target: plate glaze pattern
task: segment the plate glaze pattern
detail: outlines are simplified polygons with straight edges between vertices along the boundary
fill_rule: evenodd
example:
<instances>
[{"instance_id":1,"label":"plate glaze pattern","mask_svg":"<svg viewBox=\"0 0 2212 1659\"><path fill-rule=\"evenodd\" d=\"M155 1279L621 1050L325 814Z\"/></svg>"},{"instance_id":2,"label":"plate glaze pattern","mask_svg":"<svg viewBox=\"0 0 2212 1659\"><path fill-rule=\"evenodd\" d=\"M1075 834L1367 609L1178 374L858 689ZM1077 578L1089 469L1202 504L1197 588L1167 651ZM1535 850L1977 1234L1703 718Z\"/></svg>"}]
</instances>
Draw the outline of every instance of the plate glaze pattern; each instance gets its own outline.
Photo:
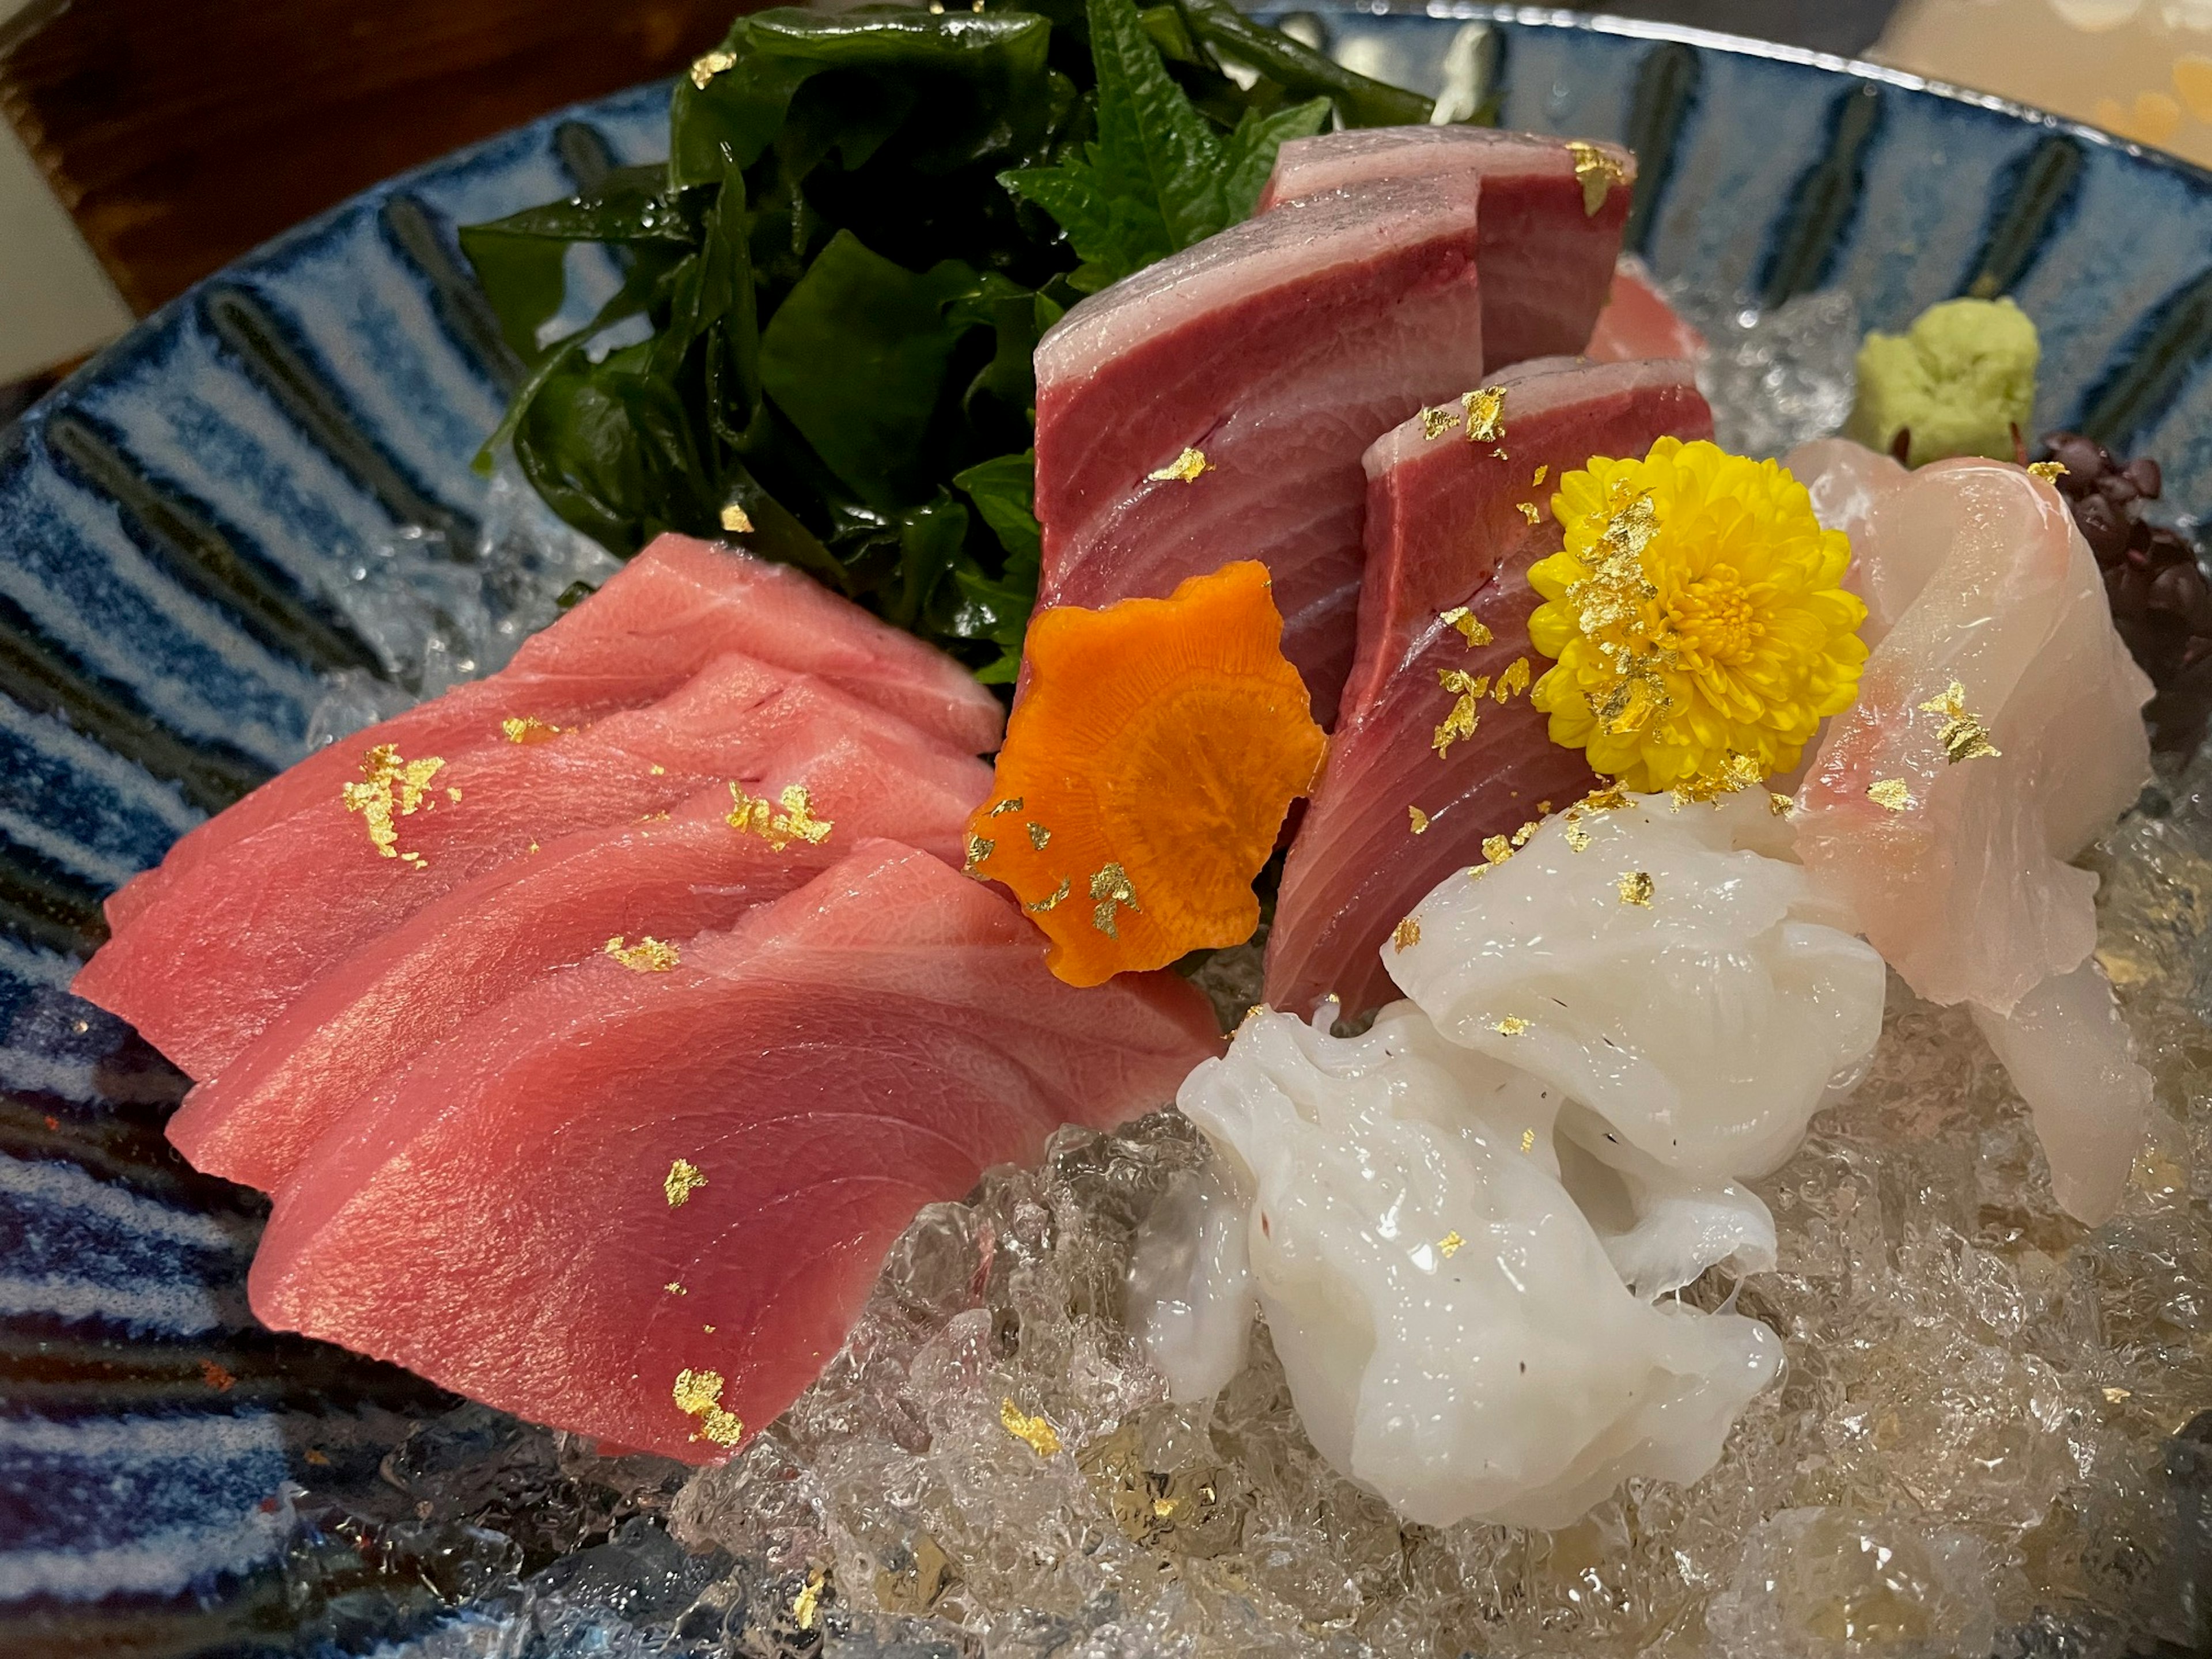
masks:
<instances>
[{"instance_id":1,"label":"plate glaze pattern","mask_svg":"<svg viewBox=\"0 0 2212 1659\"><path fill-rule=\"evenodd\" d=\"M355 568L383 559L431 590L466 575L488 496L468 463L518 373L456 252L452 227L569 191L612 164L652 158L662 142L665 88L649 88L552 117L378 188L264 248L153 317L29 413L0 443L0 1647L21 1656L123 1644L148 1654L285 1646L289 1624L271 1555L282 1528L281 1483L368 1479L407 1418L443 1398L404 1374L253 1326L242 1293L260 1202L185 1169L159 1135L185 1081L118 1023L67 995L73 964L102 937L99 900L184 830L301 752L325 672L353 667L404 683L409 667L380 647ZM2161 456L2175 504L2212 506L2212 177L2052 118L1813 55L1522 9L1306 15L1347 63L1431 92L1470 22L1481 22L1505 125L1630 142L1644 159L1631 240L1665 276L1687 273L1757 305L1824 286L1850 289L1869 325L1898 327L1927 303L1964 292L2012 292L2039 321L2045 344L2039 428L2067 423Z\"/></svg>"}]
</instances>

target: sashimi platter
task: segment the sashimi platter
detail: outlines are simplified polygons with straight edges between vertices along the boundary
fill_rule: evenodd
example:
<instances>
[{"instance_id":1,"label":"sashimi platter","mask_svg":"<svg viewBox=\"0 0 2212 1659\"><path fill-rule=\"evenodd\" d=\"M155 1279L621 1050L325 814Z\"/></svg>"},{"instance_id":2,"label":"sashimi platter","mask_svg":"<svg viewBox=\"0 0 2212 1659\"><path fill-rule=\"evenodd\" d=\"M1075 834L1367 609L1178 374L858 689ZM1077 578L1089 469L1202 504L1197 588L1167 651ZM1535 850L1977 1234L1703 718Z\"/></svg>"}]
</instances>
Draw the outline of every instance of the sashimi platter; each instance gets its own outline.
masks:
<instances>
[{"instance_id":1,"label":"sashimi platter","mask_svg":"<svg viewBox=\"0 0 2212 1659\"><path fill-rule=\"evenodd\" d=\"M392 1363L631 1479L682 1547L750 1564L748 1653L1909 1655L2184 1651L2207 1637L2172 1473L2212 1395L2205 1212L2190 1176L2212 1060L2197 988L2212 865L2194 758L2212 709L2212 596L2153 459L2033 425L2039 319L1997 291L1842 341L1850 393L1822 429L1749 441L1721 307L1625 253L1640 158L1618 143L1506 131L1370 80L1220 4L972 5L747 16L675 87L666 163L615 168L581 195L462 230L459 246L528 374L479 461L611 556L501 668L349 731L195 829L106 902L111 933L73 981L192 1079L167 1136L194 1168L269 1194L249 1294L258 1321ZM580 249L619 280L577 309ZM2063 1613L2078 1638L2004 1637Z\"/></svg>"}]
</instances>

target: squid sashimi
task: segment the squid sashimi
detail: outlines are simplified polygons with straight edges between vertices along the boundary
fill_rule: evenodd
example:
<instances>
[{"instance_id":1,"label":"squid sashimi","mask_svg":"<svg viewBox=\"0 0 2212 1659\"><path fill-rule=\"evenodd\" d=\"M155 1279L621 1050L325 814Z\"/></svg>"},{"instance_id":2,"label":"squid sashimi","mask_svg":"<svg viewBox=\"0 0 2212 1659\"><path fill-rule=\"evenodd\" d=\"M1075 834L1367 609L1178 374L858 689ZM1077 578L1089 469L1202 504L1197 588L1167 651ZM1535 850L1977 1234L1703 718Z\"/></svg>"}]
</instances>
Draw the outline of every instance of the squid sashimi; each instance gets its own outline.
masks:
<instances>
[{"instance_id":1,"label":"squid sashimi","mask_svg":"<svg viewBox=\"0 0 2212 1659\"><path fill-rule=\"evenodd\" d=\"M1472 177L1400 184L1299 202L1238 224L1079 302L1042 338L1036 353L1036 509L1044 536L1038 605L1102 606L1127 597L1167 598L1182 580L1246 558L1266 563L1285 622L1284 649L1305 679L1316 720L1329 722L1353 651L1365 484L1358 458L1376 434L1430 403L1454 398L1479 384L1483 362L1481 296L1476 276L1479 185Z\"/></svg>"},{"instance_id":2,"label":"squid sashimi","mask_svg":"<svg viewBox=\"0 0 2212 1659\"><path fill-rule=\"evenodd\" d=\"M1880 1036L1886 979L1881 958L1848 930L1852 920L1794 863L1776 855L1789 836L1766 792L1753 789L1705 804L1638 795L1611 809L1579 805L1549 819L1504 862L1449 878L1424 900L1383 953L1392 975L1446 1037L1543 1079L1589 1110L1645 1159L1704 1183L1762 1175L1795 1152L1814 1111L1856 1086Z\"/></svg>"},{"instance_id":3,"label":"squid sashimi","mask_svg":"<svg viewBox=\"0 0 2212 1659\"><path fill-rule=\"evenodd\" d=\"M1923 467L1875 502L1858 556L1875 568L1930 573L1865 664L1856 704L1835 720L1799 799L1798 849L1808 868L1852 908L1866 935L1920 995L1941 1003L1972 1002L2002 1016L2043 978L2078 968L2095 945L2094 876L2067 863L2132 804L2151 772L2141 708L2151 689L2113 629L2096 563L2053 487L2009 465L1970 459Z\"/></svg>"},{"instance_id":4,"label":"squid sashimi","mask_svg":"<svg viewBox=\"0 0 2212 1659\"><path fill-rule=\"evenodd\" d=\"M1211 1006L1187 981L1158 973L1079 992L1051 977L1018 907L927 854L877 842L726 933L685 941L665 972L636 972L604 956L532 985L397 1074L302 1166L278 1203L251 1273L251 1303L266 1323L336 1340L529 1419L696 1462L714 1461L782 1410L836 1352L896 1238L923 1204L961 1197L993 1164L1033 1161L1064 1120L1108 1128L1169 1099L1190 1067L1221 1048Z\"/></svg>"},{"instance_id":5,"label":"squid sashimi","mask_svg":"<svg viewBox=\"0 0 2212 1659\"><path fill-rule=\"evenodd\" d=\"M732 795L714 786L664 819L578 831L447 892L319 977L234 1060L192 1091L166 1127L169 1139L201 1170L275 1192L315 1141L381 1079L463 1027L471 1017L537 980L602 953L609 940L670 939L730 925L751 908L803 885L861 841L889 835L957 864L968 816L987 797L991 773L979 763L926 763L902 775L887 772L866 744L840 735L779 777L818 802L843 801L820 841L732 823Z\"/></svg>"},{"instance_id":6,"label":"squid sashimi","mask_svg":"<svg viewBox=\"0 0 2212 1659\"><path fill-rule=\"evenodd\" d=\"M1503 440L1474 443L1456 429L1432 437L1419 417L1383 435L1368 452L1367 574L1359 605L1359 647L1325 774L1286 862L1266 962L1267 1000L1303 1015L1331 993L1357 1013L1395 995L1377 953L1395 926L1448 871L1480 860L1486 839L1507 835L1597 785L1580 751L1555 744L1525 690L1544 666L1528 644L1528 618L1540 601L1526 578L1530 566L1560 548L1561 533L1551 514L1552 483L1595 454L1643 454L1660 435L1710 436L1711 418L1686 362L1595 366L1552 358L1501 373ZM1415 837L1409 807L1426 822Z\"/></svg>"},{"instance_id":7,"label":"squid sashimi","mask_svg":"<svg viewBox=\"0 0 2212 1659\"><path fill-rule=\"evenodd\" d=\"M1454 125L1351 130L1284 143L1260 202L1259 211L1336 191L1364 191L1392 182L1469 178L1480 180L1482 226L1480 254L1485 359L1492 369L1528 358L1582 352L1607 301L1636 176L1634 157L1623 148L1477 126Z\"/></svg>"},{"instance_id":8,"label":"squid sashimi","mask_svg":"<svg viewBox=\"0 0 2212 1659\"><path fill-rule=\"evenodd\" d=\"M1599 315L1582 354L1595 362L1673 357L1694 362L1705 357L1709 347L1703 335L1675 311L1659 289L1648 267L1636 256L1624 254L1618 259L1605 307Z\"/></svg>"},{"instance_id":9,"label":"squid sashimi","mask_svg":"<svg viewBox=\"0 0 2212 1659\"><path fill-rule=\"evenodd\" d=\"M951 659L830 593L817 581L790 568L672 533L658 538L590 596L523 644L500 673L465 684L304 759L175 843L161 866L137 878L106 901L107 921L117 933L131 925L167 884L204 857L300 811L325 805L353 775L362 750L388 743L405 752L443 755L502 740L502 722L512 718L562 729L659 700L719 655L740 652L772 665L805 672L973 755L995 750L1004 723L999 702Z\"/></svg>"},{"instance_id":10,"label":"squid sashimi","mask_svg":"<svg viewBox=\"0 0 2212 1659\"><path fill-rule=\"evenodd\" d=\"M1650 1300L1626 1285L1604 1241L1565 1184L1554 1140L1561 1097L1540 1080L1443 1038L1412 1005L1397 1004L1361 1036L1337 1040L1285 1014L1257 1012L1241 1028L1227 1057L1201 1066L1179 1092L1179 1104L1213 1142L1245 1204L1242 1241L1249 1274L1305 1428L1324 1458L1412 1521L1443 1526L1468 1518L1541 1528L1567 1526L1627 1478L1694 1480L1712 1468L1734 1418L1779 1369L1781 1342L1753 1320ZM1744 1241L1714 1233L1701 1241L1734 1253ZM1237 1259L1217 1251L1208 1261L1237 1268Z\"/></svg>"},{"instance_id":11,"label":"squid sashimi","mask_svg":"<svg viewBox=\"0 0 2212 1659\"><path fill-rule=\"evenodd\" d=\"M1899 480L1844 452L1832 462L1852 476L1839 495L1875 484L1857 551L1869 590L1884 593L1895 619L1864 666L1857 703L1834 720L1799 796L1797 847L1809 871L1852 910L1866 936L1919 994L1938 1003L1967 1003L2033 1111L2061 1205L2090 1224L2112 1212L2147 1124L2151 1083L2136 1060L2109 984L2094 962L2096 876L2069 862L2132 804L2151 772L2142 708L2152 689L2115 631L2094 558L2053 486L2015 466L1974 459L1940 462Z\"/></svg>"},{"instance_id":12,"label":"squid sashimi","mask_svg":"<svg viewBox=\"0 0 2212 1659\"><path fill-rule=\"evenodd\" d=\"M669 808L723 780L773 799L811 756L847 736L866 754L811 806L831 823L851 805L893 794L919 771L953 793L974 788L979 765L896 718L807 676L735 655L719 659L667 699L542 743L500 744L445 757L369 752L351 796L333 785L324 802L204 859L175 880L131 929L106 945L76 977L75 993L123 1017L188 1074L204 1081L235 1059L315 978L443 894L574 830L631 821Z\"/></svg>"}]
</instances>

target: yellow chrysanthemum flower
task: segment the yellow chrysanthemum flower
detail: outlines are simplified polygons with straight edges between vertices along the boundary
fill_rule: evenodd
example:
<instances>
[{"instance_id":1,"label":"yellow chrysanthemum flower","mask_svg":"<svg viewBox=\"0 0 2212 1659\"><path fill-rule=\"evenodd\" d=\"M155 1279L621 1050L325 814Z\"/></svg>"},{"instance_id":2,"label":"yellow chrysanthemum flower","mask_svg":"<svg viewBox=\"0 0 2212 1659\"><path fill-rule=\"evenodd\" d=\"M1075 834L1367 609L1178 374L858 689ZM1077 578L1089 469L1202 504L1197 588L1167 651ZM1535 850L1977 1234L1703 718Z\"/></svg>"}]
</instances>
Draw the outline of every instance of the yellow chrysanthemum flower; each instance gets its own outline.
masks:
<instances>
[{"instance_id":1,"label":"yellow chrysanthemum flower","mask_svg":"<svg viewBox=\"0 0 2212 1659\"><path fill-rule=\"evenodd\" d=\"M1855 633L1866 617L1864 603L1840 586L1850 557L1848 537L1818 525L1806 489L1777 464L1731 455L1711 443L1666 437L1644 459L1598 458L1562 477L1553 511L1565 530L1565 550L1533 567L1529 580L1544 600L1528 624L1534 649L1556 660L1531 692L1557 744L1585 750L1591 767L1639 793L1747 781L1790 769L1820 721L1853 702L1867 648Z\"/></svg>"}]
</instances>

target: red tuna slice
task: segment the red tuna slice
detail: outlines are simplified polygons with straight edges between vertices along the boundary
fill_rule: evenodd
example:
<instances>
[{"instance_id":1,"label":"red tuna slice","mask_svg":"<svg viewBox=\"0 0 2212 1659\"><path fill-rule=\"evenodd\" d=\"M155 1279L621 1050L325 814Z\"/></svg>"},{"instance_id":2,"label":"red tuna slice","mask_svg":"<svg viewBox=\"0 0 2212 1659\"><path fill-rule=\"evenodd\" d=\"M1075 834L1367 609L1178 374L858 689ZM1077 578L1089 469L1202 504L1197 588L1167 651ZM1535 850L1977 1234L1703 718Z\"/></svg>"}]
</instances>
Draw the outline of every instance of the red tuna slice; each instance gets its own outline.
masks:
<instances>
[{"instance_id":1,"label":"red tuna slice","mask_svg":"<svg viewBox=\"0 0 2212 1659\"><path fill-rule=\"evenodd\" d=\"M773 1421L840 1348L892 1243L923 1204L962 1197L991 1164L1033 1162L1061 1121L1109 1127L1170 1099L1185 1074L1222 1047L1210 1006L1188 982L1164 971L1079 990L1053 979L1019 908L927 855L877 842L726 933L688 942L669 972L634 974L604 957L533 985L406 1069L312 1156L279 1200L249 1279L252 1304L262 1320L384 1358L521 1417L699 1463L725 1458L736 1437Z\"/></svg>"},{"instance_id":2,"label":"red tuna slice","mask_svg":"<svg viewBox=\"0 0 2212 1659\"><path fill-rule=\"evenodd\" d=\"M304 808L326 803L356 773L359 754L373 744L390 742L405 754L453 755L456 750L503 740L501 721L526 717L564 728L665 697L717 656L738 652L772 665L809 673L972 755L996 750L1004 715L998 700L951 658L881 621L792 568L686 537L666 533L647 546L592 594L520 647L507 668L484 680L471 682L307 757L178 842L158 868L136 878L106 902L110 927L119 933L177 874L207 854Z\"/></svg>"},{"instance_id":3,"label":"red tuna slice","mask_svg":"<svg viewBox=\"0 0 2212 1659\"><path fill-rule=\"evenodd\" d=\"M1620 170L1624 183L1606 189L1602 202L1589 211L1569 140L1464 125L1424 125L1347 131L1285 143L1261 200L1260 211L1336 191L1415 179L1431 188L1443 179L1472 177L1480 181L1482 228L1479 257L1486 354L1490 368L1540 356L1581 352L1607 301L1632 192L1635 163L1630 151L1609 143L1588 147Z\"/></svg>"},{"instance_id":4,"label":"red tuna slice","mask_svg":"<svg viewBox=\"0 0 2212 1659\"><path fill-rule=\"evenodd\" d=\"M785 781L805 787L816 800L843 799L832 833L820 842L741 834L729 824L732 799L726 787L710 787L663 820L580 831L452 890L321 975L220 1075L192 1090L166 1129L170 1139L198 1170L274 1192L312 1146L378 1080L459 1030L471 1018L540 977L601 953L610 938L672 939L730 925L754 906L799 887L863 840L892 834L945 860L959 863L968 817L987 797L990 774L978 763L961 774L928 764L884 786L879 756L866 743L842 735L799 764ZM843 787L855 771L868 781L862 789Z\"/></svg>"},{"instance_id":5,"label":"red tuna slice","mask_svg":"<svg viewBox=\"0 0 2212 1659\"><path fill-rule=\"evenodd\" d=\"M1170 595L1180 580L1248 557L1267 564L1285 623L1284 649L1304 677L1318 720L1331 720L1353 648L1364 484L1358 458L1376 434L1428 404L1452 399L1480 383L1482 314L1474 266L1479 183L1470 179L1401 184L1302 202L1234 227L1083 301L1046 335L1037 349L1037 504L1044 537L1039 607ZM1207 469L1194 478L1152 477L1189 447L1202 451Z\"/></svg>"},{"instance_id":6,"label":"red tuna slice","mask_svg":"<svg viewBox=\"0 0 2212 1659\"><path fill-rule=\"evenodd\" d=\"M1617 263L1607 305L1598 318L1582 355L1596 362L1625 362L1651 358L1680 358L1693 362L1705 356L1709 346L1701 333L1675 312L1658 289L1648 267L1634 255L1622 255Z\"/></svg>"},{"instance_id":7,"label":"red tuna slice","mask_svg":"<svg viewBox=\"0 0 2212 1659\"><path fill-rule=\"evenodd\" d=\"M1267 955L1266 1000L1304 1015L1332 992L1355 1014L1395 995L1380 954L1397 923L1451 871L1482 861L1483 844L1580 797L1598 783L1579 751L1554 744L1524 689L1550 665L1529 647L1527 620L1540 601L1526 579L1529 568L1563 544L1549 505L1558 477L1597 455L1642 455L1659 436L1711 437L1711 417L1684 362L1595 366L1554 358L1521 365L1501 374L1505 459L1454 433L1429 441L1417 419L1382 436L1366 454L1368 580L1361 599L1359 653L1324 776L1288 854ZM1438 677L1454 670L1488 683L1473 731L1437 750L1439 727L1461 699ZM1480 646L1443 617L1462 605L1491 635ZM1425 815L1426 828L1415 836L1408 808Z\"/></svg>"},{"instance_id":8,"label":"red tuna slice","mask_svg":"<svg viewBox=\"0 0 2212 1659\"><path fill-rule=\"evenodd\" d=\"M207 859L178 878L133 928L103 947L76 979L75 992L127 1019L186 1073L204 1081L227 1066L318 976L451 890L577 830L629 822L671 807L724 779L774 798L812 757L843 736L854 739L868 760L838 775L813 805L823 819L896 794L919 774L951 794L987 789L988 772L977 760L945 750L921 732L808 677L733 655L717 660L670 697L543 744L498 745L459 754L431 776L416 814L393 818L397 846L380 854L364 813L349 810L334 786L324 801Z\"/></svg>"}]
</instances>

